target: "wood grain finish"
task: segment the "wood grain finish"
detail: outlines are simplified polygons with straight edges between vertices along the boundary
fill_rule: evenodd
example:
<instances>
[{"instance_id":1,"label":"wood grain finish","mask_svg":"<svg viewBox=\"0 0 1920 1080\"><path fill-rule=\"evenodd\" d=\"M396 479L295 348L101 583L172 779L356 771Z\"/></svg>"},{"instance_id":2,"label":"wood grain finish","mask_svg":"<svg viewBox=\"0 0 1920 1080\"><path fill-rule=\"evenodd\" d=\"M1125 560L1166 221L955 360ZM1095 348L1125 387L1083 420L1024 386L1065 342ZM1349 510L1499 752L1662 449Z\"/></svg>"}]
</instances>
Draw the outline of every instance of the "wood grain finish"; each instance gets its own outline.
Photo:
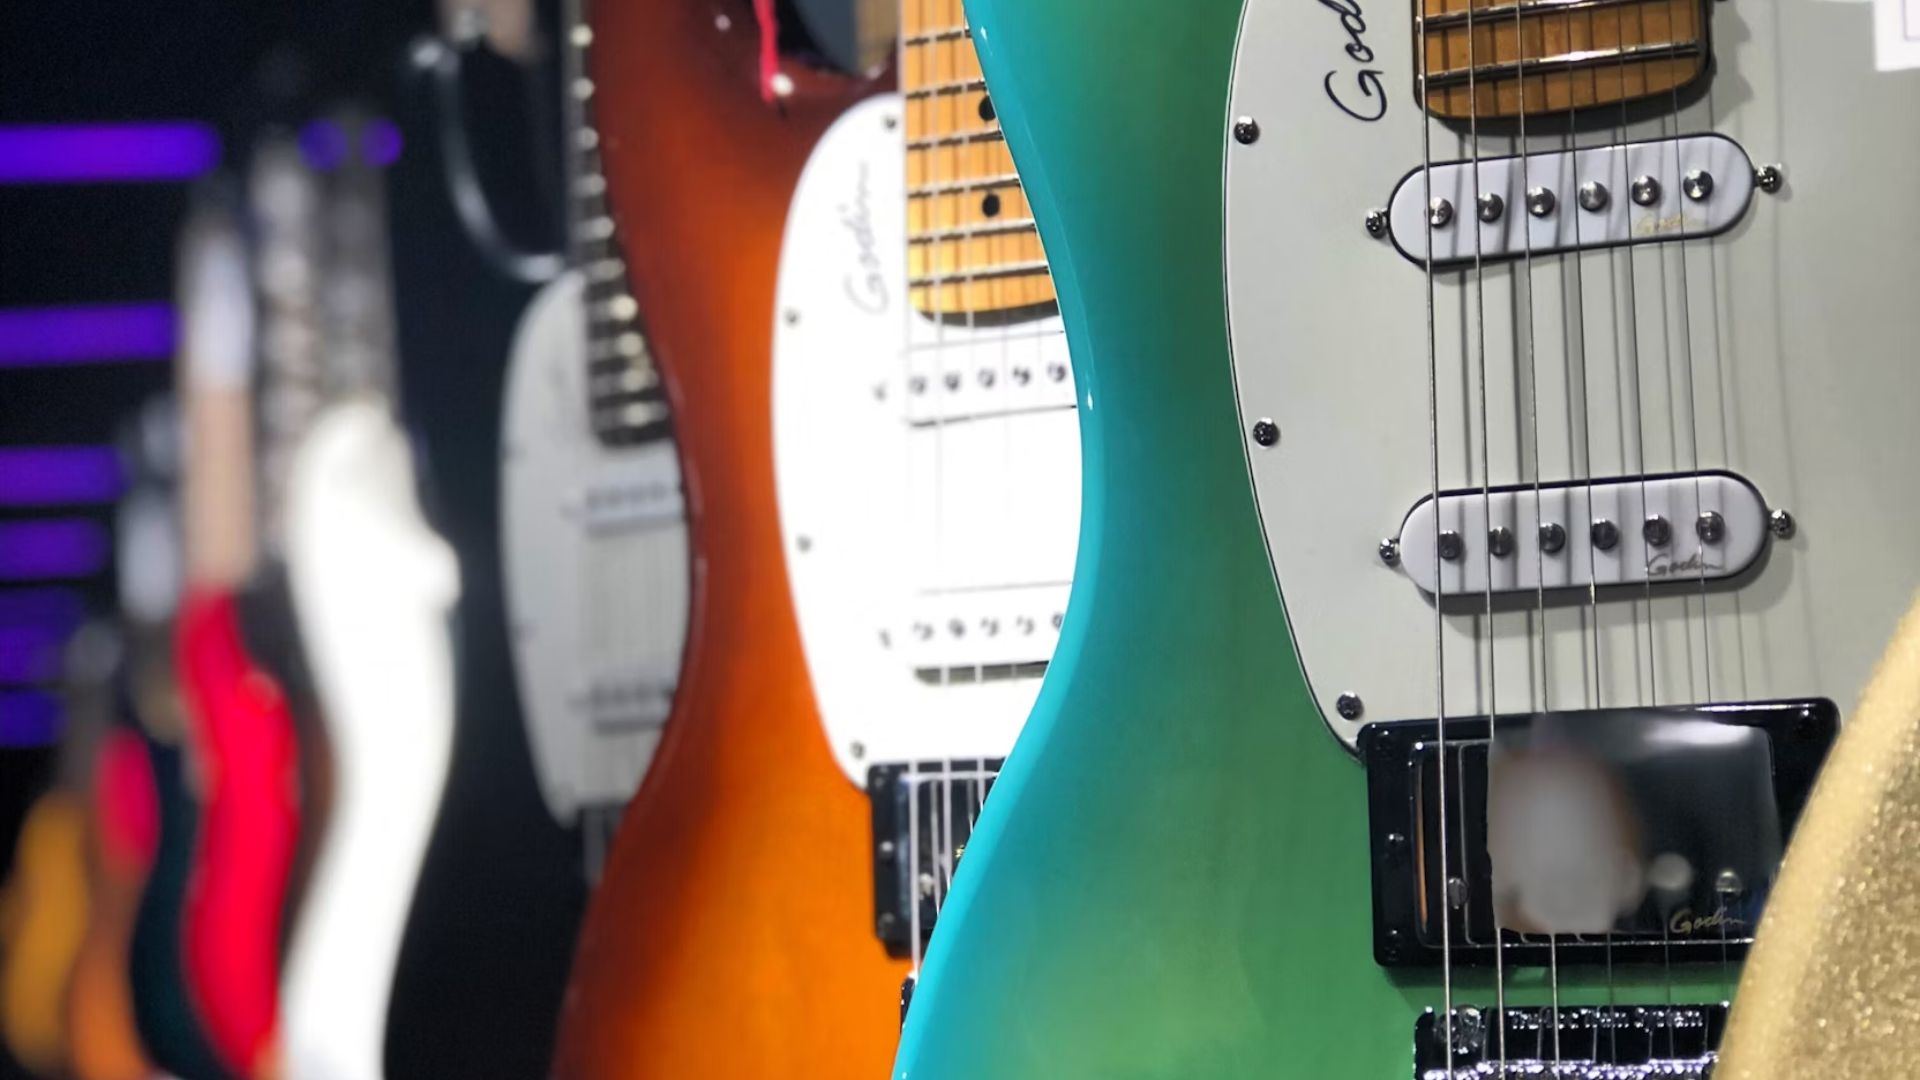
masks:
<instances>
[{"instance_id":1,"label":"wood grain finish","mask_svg":"<svg viewBox=\"0 0 1920 1080\"><path fill-rule=\"evenodd\" d=\"M897 993L906 965L889 960L873 934L867 803L831 761L805 669L779 539L773 470L770 354L779 245L791 194L811 147L837 114L881 84L829 78L788 66L796 90L776 106L762 105L757 90L755 21L748 2L656 2L598 4L591 57L605 162L618 223L630 246L629 273L675 413L695 549L690 638L676 701L651 772L625 815L603 878L588 907L563 1017L553 1075L563 1080L671 1077L853 1077L885 1075L898 1029Z\"/></svg>"}]
</instances>

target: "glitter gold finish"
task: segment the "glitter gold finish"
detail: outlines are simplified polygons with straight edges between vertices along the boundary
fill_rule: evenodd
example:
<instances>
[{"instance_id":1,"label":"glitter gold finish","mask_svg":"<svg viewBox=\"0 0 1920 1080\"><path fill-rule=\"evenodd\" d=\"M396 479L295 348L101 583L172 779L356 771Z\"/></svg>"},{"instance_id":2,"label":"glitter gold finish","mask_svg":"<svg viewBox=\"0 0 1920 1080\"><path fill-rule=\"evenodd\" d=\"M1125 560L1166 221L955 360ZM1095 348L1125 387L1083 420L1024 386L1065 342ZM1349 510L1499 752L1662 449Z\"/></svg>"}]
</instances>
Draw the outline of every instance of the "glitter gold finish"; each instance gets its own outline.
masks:
<instances>
[{"instance_id":1,"label":"glitter gold finish","mask_svg":"<svg viewBox=\"0 0 1920 1080\"><path fill-rule=\"evenodd\" d=\"M1920 682L1920 601L1917 597L1831 753L1799 824L1743 974L1716 1076L1722 1080L1781 1080L1816 1076L1832 1080L1860 1080L1920 1076L1920 858Z\"/></svg>"}]
</instances>

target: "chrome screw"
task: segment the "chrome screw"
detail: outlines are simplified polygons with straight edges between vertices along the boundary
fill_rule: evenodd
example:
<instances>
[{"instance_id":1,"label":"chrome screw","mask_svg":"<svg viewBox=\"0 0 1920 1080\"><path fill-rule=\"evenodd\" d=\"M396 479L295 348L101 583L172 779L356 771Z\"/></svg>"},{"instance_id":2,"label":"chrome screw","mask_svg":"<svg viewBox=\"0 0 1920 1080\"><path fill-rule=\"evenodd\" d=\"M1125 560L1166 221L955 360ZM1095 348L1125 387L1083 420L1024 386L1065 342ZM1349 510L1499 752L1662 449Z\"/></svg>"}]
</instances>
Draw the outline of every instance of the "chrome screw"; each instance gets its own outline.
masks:
<instances>
[{"instance_id":1,"label":"chrome screw","mask_svg":"<svg viewBox=\"0 0 1920 1080\"><path fill-rule=\"evenodd\" d=\"M1539 528L1539 542L1542 553L1550 555L1557 554L1564 549L1567 539L1566 529L1560 523L1544 523Z\"/></svg>"},{"instance_id":2,"label":"chrome screw","mask_svg":"<svg viewBox=\"0 0 1920 1080\"><path fill-rule=\"evenodd\" d=\"M1529 213L1536 217L1543 218L1552 214L1557 206L1557 198L1551 190L1544 187L1535 187L1528 190L1527 195L1527 206Z\"/></svg>"},{"instance_id":3,"label":"chrome screw","mask_svg":"<svg viewBox=\"0 0 1920 1080\"><path fill-rule=\"evenodd\" d=\"M1658 180L1651 175L1643 175L1633 180L1630 187L1630 195L1635 204L1645 207L1656 203L1661 199L1662 188Z\"/></svg>"},{"instance_id":4,"label":"chrome screw","mask_svg":"<svg viewBox=\"0 0 1920 1080\"><path fill-rule=\"evenodd\" d=\"M1273 447L1279 440L1280 432L1276 424L1270 419L1263 418L1255 422L1252 428L1252 436L1258 444L1264 447Z\"/></svg>"},{"instance_id":5,"label":"chrome screw","mask_svg":"<svg viewBox=\"0 0 1920 1080\"><path fill-rule=\"evenodd\" d=\"M1057 362L1049 365L1048 370L1049 377L1056 382L1064 381L1066 379L1068 372L1066 365Z\"/></svg>"},{"instance_id":6,"label":"chrome screw","mask_svg":"<svg viewBox=\"0 0 1920 1080\"><path fill-rule=\"evenodd\" d=\"M1603 210L1610 204L1610 194L1606 186L1597 181L1588 181L1578 189L1578 200L1581 207L1589 212L1598 212Z\"/></svg>"},{"instance_id":7,"label":"chrome screw","mask_svg":"<svg viewBox=\"0 0 1920 1080\"><path fill-rule=\"evenodd\" d=\"M1724 537L1724 520L1718 512L1709 510L1700 513L1696 521L1696 533L1703 542L1710 544L1717 544Z\"/></svg>"},{"instance_id":8,"label":"chrome screw","mask_svg":"<svg viewBox=\"0 0 1920 1080\"><path fill-rule=\"evenodd\" d=\"M1479 196L1477 202L1479 219L1486 223L1495 223L1502 217L1505 207L1504 200L1498 193L1486 192Z\"/></svg>"},{"instance_id":9,"label":"chrome screw","mask_svg":"<svg viewBox=\"0 0 1920 1080\"><path fill-rule=\"evenodd\" d=\"M1461 557L1464 547L1462 539L1458 532L1450 530L1440 532L1438 539L1438 552L1441 558L1446 561L1456 561Z\"/></svg>"},{"instance_id":10,"label":"chrome screw","mask_svg":"<svg viewBox=\"0 0 1920 1080\"><path fill-rule=\"evenodd\" d=\"M965 623L957 617L949 620L948 628L953 637L963 637L965 633Z\"/></svg>"},{"instance_id":11,"label":"chrome screw","mask_svg":"<svg viewBox=\"0 0 1920 1080\"><path fill-rule=\"evenodd\" d=\"M1446 895L1449 906L1458 909L1463 907L1467 899L1467 885L1463 878L1456 875L1449 877L1446 883Z\"/></svg>"},{"instance_id":12,"label":"chrome screw","mask_svg":"<svg viewBox=\"0 0 1920 1080\"><path fill-rule=\"evenodd\" d=\"M1452 1028L1455 1054L1465 1056L1480 1054L1486 1047L1486 1021L1482 1010L1469 1006L1454 1009ZM1462 900L1453 906L1458 907L1464 903L1465 884L1460 878L1451 878L1448 883L1450 901L1453 882L1461 881Z\"/></svg>"},{"instance_id":13,"label":"chrome screw","mask_svg":"<svg viewBox=\"0 0 1920 1080\"><path fill-rule=\"evenodd\" d=\"M948 372L943 376L943 381L948 390L957 390L961 383L961 375L957 372Z\"/></svg>"},{"instance_id":14,"label":"chrome screw","mask_svg":"<svg viewBox=\"0 0 1920 1080\"><path fill-rule=\"evenodd\" d=\"M932 627L926 623L923 622L914 624L913 631L916 637L922 641L929 640L933 633Z\"/></svg>"},{"instance_id":15,"label":"chrome screw","mask_svg":"<svg viewBox=\"0 0 1920 1080\"><path fill-rule=\"evenodd\" d=\"M1777 164L1766 164L1756 168L1754 178L1756 186L1762 191L1770 194L1778 192L1784 183L1784 175L1782 167Z\"/></svg>"},{"instance_id":16,"label":"chrome screw","mask_svg":"<svg viewBox=\"0 0 1920 1080\"><path fill-rule=\"evenodd\" d=\"M977 378L980 384L983 388L989 388L993 386L995 381L995 373L990 369L983 369L978 372Z\"/></svg>"},{"instance_id":17,"label":"chrome screw","mask_svg":"<svg viewBox=\"0 0 1920 1080\"><path fill-rule=\"evenodd\" d=\"M1689 199L1701 201L1709 197L1714 187L1714 181L1711 174L1701 169L1687 171L1683 179L1683 190Z\"/></svg>"},{"instance_id":18,"label":"chrome screw","mask_svg":"<svg viewBox=\"0 0 1920 1080\"><path fill-rule=\"evenodd\" d=\"M927 387L927 381L925 377L921 375L915 375L910 377L909 382L910 391L915 394L920 394L924 393Z\"/></svg>"},{"instance_id":19,"label":"chrome screw","mask_svg":"<svg viewBox=\"0 0 1920 1080\"><path fill-rule=\"evenodd\" d=\"M1257 141L1260 135L1260 128L1256 121L1248 116L1243 116L1236 119L1233 125L1233 133L1235 140L1243 145L1249 145Z\"/></svg>"},{"instance_id":20,"label":"chrome screw","mask_svg":"<svg viewBox=\"0 0 1920 1080\"><path fill-rule=\"evenodd\" d=\"M1399 565L1400 559L1399 543L1397 539L1389 537L1380 541L1377 549L1379 557L1384 564L1391 567Z\"/></svg>"},{"instance_id":21,"label":"chrome screw","mask_svg":"<svg viewBox=\"0 0 1920 1080\"><path fill-rule=\"evenodd\" d=\"M1654 547L1664 547L1670 542L1672 534L1671 526L1667 519L1659 515L1651 515L1644 521L1642 531L1643 537L1648 544Z\"/></svg>"},{"instance_id":22,"label":"chrome screw","mask_svg":"<svg viewBox=\"0 0 1920 1080\"><path fill-rule=\"evenodd\" d=\"M1429 210L1429 221L1431 226L1435 228L1444 228L1453 220L1454 210L1452 203L1446 199L1439 196L1431 200Z\"/></svg>"},{"instance_id":23,"label":"chrome screw","mask_svg":"<svg viewBox=\"0 0 1920 1080\"><path fill-rule=\"evenodd\" d=\"M1384 209L1375 208L1368 211L1364 220L1365 228L1370 237L1377 239L1385 237L1389 229L1389 221L1388 212Z\"/></svg>"},{"instance_id":24,"label":"chrome screw","mask_svg":"<svg viewBox=\"0 0 1920 1080\"><path fill-rule=\"evenodd\" d=\"M1489 531L1489 545L1491 554L1497 558L1504 558L1512 554L1514 547L1514 537L1512 531L1504 526L1496 526Z\"/></svg>"},{"instance_id":25,"label":"chrome screw","mask_svg":"<svg viewBox=\"0 0 1920 1080\"><path fill-rule=\"evenodd\" d=\"M1607 519L1597 519L1592 522L1590 529L1590 536L1593 546L1599 550L1610 551L1615 547L1619 539L1619 531L1616 525Z\"/></svg>"},{"instance_id":26,"label":"chrome screw","mask_svg":"<svg viewBox=\"0 0 1920 1080\"><path fill-rule=\"evenodd\" d=\"M1360 696L1351 692L1346 692L1339 695L1335 702L1337 712L1342 718L1350 721L1358 719L1364 713L1364 706Z\"/></svg>"},{"instance_id":27,"label":"chrome screw","mask_svg":"<svg viewBox=\"0 0 1920 1080\"><path fill-rule=\"evenodd\" d=\"M1791 538L1796 531L1797 526L1795 520L1789 511L1782 509L1774 509L1769 516L1769 527L1774 535L1782 539Z\"/></svg>"},{"instance_id":28,"label":"chrome screw","mask_svg":"<svg viewBox=\"0 0 1920 1080\"><path fill-rule=\"evenodd\" d=\"M1025 386L1031 381L1031 371L1027 367L1021 366L1013 369L1012 374L1012 378L1017 385Z\"/></svg>"}]
</instances>

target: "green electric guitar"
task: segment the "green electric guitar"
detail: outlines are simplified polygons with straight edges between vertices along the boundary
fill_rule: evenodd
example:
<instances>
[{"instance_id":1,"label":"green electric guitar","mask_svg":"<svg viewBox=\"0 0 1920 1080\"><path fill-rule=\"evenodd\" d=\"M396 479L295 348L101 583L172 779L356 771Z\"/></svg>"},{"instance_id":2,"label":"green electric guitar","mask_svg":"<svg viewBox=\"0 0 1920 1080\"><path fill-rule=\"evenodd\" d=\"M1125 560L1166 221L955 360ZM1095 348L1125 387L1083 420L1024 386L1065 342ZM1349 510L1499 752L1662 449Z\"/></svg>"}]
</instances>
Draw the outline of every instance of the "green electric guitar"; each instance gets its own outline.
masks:
<instances>
[{"instance_id":1,"label":"green electric guitar","mask_svg":"<svg viewBox=\"0 0 1920 1080\"><path fill-rule=\"evenodd\" d=\"M904 1079L1704 1077L1711 1069L1742 960L1827 747L1920 578L1919 304L1920 212L1909 179L1920 172L1920 72L1874 73L1868 12L1845 5L1650 0L1203 0L1118 6L1099 0L968 0L971 33L1054 272L1080 396L1085 506L1067 623L1035 708L967 845L908 1012L895 1076Z\"/></svg>"}]
</instances>

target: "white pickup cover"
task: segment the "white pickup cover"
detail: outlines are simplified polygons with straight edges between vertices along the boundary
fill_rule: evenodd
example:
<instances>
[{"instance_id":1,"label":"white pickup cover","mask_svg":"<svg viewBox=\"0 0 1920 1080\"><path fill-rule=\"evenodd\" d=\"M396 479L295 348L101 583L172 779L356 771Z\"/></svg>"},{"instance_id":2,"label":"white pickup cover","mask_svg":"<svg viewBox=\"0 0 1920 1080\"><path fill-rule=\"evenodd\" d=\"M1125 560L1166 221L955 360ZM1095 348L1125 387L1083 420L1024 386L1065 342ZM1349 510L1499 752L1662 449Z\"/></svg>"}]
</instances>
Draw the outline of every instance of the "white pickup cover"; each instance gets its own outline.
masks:
<instances>
[{"instance_id":1,"label":"white pickup cover","mask_svg":"<svg viewBox=\"0 0 1920 1080\"><path fill-rule=\"evenodd\" d=\"M1768 512L1757 490L1732 474L1715 472L1544 485L1532 487L1444 492L1440 495L1438 531L1455 533L1461 540L1457 558L1436 560L1435 500L1429 496L1416 504L1403 523L1399 537L1401 566L1422 591L1448 596L1485 594L1491 572L1494 593L1534 592L1543 581L1547 590L1722 579L1739 574L1756 560L1768 535ZM1541 524L1560 524L1565 542L1557 551L1541 551ZM1508 554L1489 558L1490 529L1506 528L1513 544ZM1593 544L1593 522L1606 521L1618 532L1616 542L1604 549ZM1664 545L1649 544L1644 526L1650 517L1662 518L1670 535ZM1719 515L1719 536L1705 543L1695 525L1705 511Z\"/></svg>"},{"instance_id":2,"label":"white pickup cover","mask_svg":"<svg viewBox=\"0 0 1920 1080\"><path fill-rule=\"evenodd\" d=\"M1737 223L1749 207L1754 186L1754 166L1739 144L1719 135L1703 135L1527 155L1483 158L1478 162L1479 184L1475 186L1473 161L1459 161L1433 165L1430 190L1420 168L1405 175L1391 200L1390 223L1393 242L1406 257L1424 266L1430 232L1434 264L1445 265L1479 258L1492 261L1633 243L1695 238L1720 233ZM1534 188L1552 193L1552 210L1536 216L1528 207L1528 192ZM1580 190L1591 182L1604 191L1604 205L1592 211L1581 206ZM1483 221L1476 210L1481 196L1497 196L1501 209L1494 221ZM1445 200L1444 225L1430 225L1429 201ZM1653 183L1642 187L1645 206L1635 198L1635 183L1645 178ZM1689 186L1689 176L1706 178ZM1703 195L1694 199L1688 186Z\"/></svg>"}]
</instances>

